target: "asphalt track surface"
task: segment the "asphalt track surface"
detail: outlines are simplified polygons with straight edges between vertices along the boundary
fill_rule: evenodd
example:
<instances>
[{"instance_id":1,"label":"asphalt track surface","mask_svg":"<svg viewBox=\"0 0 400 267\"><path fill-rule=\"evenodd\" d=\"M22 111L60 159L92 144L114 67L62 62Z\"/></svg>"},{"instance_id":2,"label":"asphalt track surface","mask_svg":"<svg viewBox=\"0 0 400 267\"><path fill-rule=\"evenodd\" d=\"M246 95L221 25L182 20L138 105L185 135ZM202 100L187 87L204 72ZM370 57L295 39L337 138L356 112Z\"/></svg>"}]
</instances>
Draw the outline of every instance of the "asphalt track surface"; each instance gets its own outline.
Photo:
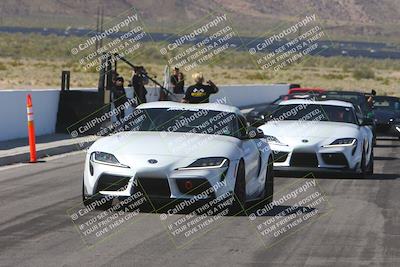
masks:
<instances>
[{"instance_id":1,"label":"asphalt track surface","mask_svg":"<svg viewBox=\"0 0 400 267\"><path fill-rule=\"evenodd\" d=\"M330 206L329 212L292 233L272 246L267 242L262 242L256 229L247 216L226 216L221 224L204 234L179 248L175 246L165 227L160 221L160 215L155 213L139 213L133 222L123 226L110 237L88 248L82 240L80 235L66 211L70 208L80 204L84 153L77 153L51 159L44 163L19 165L0 169L0 266L215 266L400 266L400 142L396 140L380 139L375 150L375 175L366 179L362 179L339 175L332 177L318 177L317 181L329 200ZM275 192L301 178L279 177L275 179ZM271 214L255 220L266 220Z\"/></svg>"}]
</instances>

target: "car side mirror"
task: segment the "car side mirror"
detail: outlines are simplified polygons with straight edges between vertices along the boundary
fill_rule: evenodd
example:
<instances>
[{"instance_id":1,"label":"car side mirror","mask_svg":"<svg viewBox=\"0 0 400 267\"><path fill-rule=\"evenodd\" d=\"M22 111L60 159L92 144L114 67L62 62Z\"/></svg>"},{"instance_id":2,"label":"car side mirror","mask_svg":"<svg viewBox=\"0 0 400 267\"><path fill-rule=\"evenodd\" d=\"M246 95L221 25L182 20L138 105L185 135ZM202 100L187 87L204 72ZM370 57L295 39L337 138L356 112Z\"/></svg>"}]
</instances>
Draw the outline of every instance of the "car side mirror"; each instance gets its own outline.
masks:
<instances>
[{"instance_id":1,"label":"car side mirror","mask_svg":"<svg viewBox=\"0 0 400 267\"><path fill-rule=\"evenodd\" d=\"M249 127L247 137L248 135L248 139L257 139L264 138L264 134L262 130L255 127Z\"/></svg>"},{"instance_id":2,"label":"car side mirror","mask_svg":"<svg viewBox=\"0 0 400 267\"><path fill-rule=\"evenodd\" d=\"M272 119L272 115L270 114L264 116L264 121L267 122L271 120Z\"/></svg>"},{"instance_id":3,"label":"car side mirror","mask_svg":"<svg viewBox=\"0 0 400 267\"><path fill-rule=\"evenodd\" d=\"M369 126L373 125L373 119L371 118L364 118L361 125L364 126Z\"/></svg>"}]
</instances>

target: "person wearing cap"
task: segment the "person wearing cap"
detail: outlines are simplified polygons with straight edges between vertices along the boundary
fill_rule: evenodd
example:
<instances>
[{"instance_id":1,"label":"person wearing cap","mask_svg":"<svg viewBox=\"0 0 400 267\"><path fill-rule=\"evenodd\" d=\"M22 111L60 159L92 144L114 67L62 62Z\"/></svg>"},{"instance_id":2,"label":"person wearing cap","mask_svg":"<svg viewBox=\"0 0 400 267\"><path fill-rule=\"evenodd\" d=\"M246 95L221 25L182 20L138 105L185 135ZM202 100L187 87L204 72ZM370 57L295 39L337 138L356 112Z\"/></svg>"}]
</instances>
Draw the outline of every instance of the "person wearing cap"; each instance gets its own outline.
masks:
<instances>
[{"instance_id":1,"label":"person wearing cap","mask_svg":"<svg viewBox=\"0 0 400 267\"><path fill-rule=\"evenodd\" d=\"M218 87L210 80L207 81L207 84L203 84L204 80L203 74L201 73L195 73L191 76L194 80L195 84L188 87L185 94L184 98L182 100L183 103L208 103L210 95L218 92Z\"/></svg>"},{"instance_id":2,"label":"person wearing cap","mask_svg":"<svg viewBox=\"0 0 400 267\"><path fill-rule=\"evenodd\" d=\"M124 105L127 100L127 99L124 87L124 78L120 76L119 76L117 77L116 77L114 86L112 87L113 89L112 94L113 92L113 100L115 108L120 107L118 106ZM117 118L120 122L125 116L124 109L121 109L121 111L117 113Z\"/></svg>"}]
</instances>

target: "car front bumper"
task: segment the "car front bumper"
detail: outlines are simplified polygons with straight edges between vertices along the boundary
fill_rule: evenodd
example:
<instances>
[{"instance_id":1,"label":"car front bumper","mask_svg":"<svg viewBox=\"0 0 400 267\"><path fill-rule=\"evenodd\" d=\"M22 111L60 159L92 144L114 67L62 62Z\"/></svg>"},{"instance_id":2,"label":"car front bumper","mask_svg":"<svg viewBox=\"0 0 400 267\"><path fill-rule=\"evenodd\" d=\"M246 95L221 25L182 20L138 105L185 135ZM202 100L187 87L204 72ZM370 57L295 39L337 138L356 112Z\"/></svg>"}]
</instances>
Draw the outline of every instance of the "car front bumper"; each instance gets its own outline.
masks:
<instances>
[{"instance_id":1,"label":"car front bumper","mask_svg":"<svg viewBox=\"0 0 400 267\"><path fill-rule=\"evenodd\" d=\"M84 197L97 198L104 196L112 196L121 198L130 196L138 191L142 191L148 198L156 200L165 201L191 199L195 197L198 199L208 199L218 197L234 190L236 175L236 167L239 162L231 161L228 167L211 169L185 170L173 170L137 169L124 168L106 165L93 162L87 159L85 166L84 177Z\"/></svg>"},{"instance_id":2,"label":"car front bumper","mask_svg":"<svg viewBox=\"0 0 400 267\"><path fill-rule=\"evenodd\" d=\"M291 171L319 171L330 172L353 171L359 169L362 157L358 147L350 146L352 147L328 147L308 146L294 147L275 145L270 146L272 147L274 158L274 170Z\"/></svg>"},{"instance_id":3,"label":"car front bumper","mask_svg":"<svg viewBox=\"0 0 400 267\"><path fill-rule=\"evenodd\" d=\"M400 137L400 123L395 124L391 123L379 123L381 124L377 124L377 134L381 136L387 136Z\"/></svg>"}]
</instances>

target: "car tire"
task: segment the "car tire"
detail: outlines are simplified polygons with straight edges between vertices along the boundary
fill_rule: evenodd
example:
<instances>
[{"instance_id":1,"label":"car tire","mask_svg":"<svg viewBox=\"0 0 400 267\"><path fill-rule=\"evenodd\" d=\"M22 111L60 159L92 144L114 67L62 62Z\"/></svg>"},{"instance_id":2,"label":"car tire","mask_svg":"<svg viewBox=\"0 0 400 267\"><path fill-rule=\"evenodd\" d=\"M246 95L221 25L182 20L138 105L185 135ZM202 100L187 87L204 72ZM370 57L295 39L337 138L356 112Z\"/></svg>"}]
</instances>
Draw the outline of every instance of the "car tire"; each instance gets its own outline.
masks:
<instances>
[{"instance_id":1,"label":"car tire","mask_svg":"<svg viewBox=\"0 0 400 267\"><path fill-rule=\"evenodd\" d=\"M374 172L374 154L372 150L371 153L370 158L367 170L366 174L367 173L368 175L372 175Z\"/></svg>"},{"instance_id":2,"label":"car tire","mask_svg":"<svg viewBox=\"0 0 400 267\"><path fill-rule=\"evenodd\" d=\"M365 152L363 148L362 155L360 170L359 177L362 178L364 178L365 177L367 173L367 169L365 157Z\"/></svg>"},{"instance_id":3,"label":"car tire","mask_svg":"<svg viewBox=\"0 0 400 267\"><path fill-rule=\"evenodd\" d=\"M234 193L234 200L229 210L230 215L235 215L240 214L243 210L245 205L246 199L246 192L245 171L245 166L243 160L240 160L239 165L237 171L235 184Z\"/></svg>"},{"instance_id":4,"label":"car tire","mask_svg":"<svg viewBox=\"0 0 400 267\"><path fill-rule=\"evenodd\" d=\"M264 191L264 199L262 200L266 201L266 204L268 204L272 203L273 199L274 185L274 179L273 164L273 160L271 156L268 161L268 166L266 174L266 179Z\"/></svg>"}]
</instances>

